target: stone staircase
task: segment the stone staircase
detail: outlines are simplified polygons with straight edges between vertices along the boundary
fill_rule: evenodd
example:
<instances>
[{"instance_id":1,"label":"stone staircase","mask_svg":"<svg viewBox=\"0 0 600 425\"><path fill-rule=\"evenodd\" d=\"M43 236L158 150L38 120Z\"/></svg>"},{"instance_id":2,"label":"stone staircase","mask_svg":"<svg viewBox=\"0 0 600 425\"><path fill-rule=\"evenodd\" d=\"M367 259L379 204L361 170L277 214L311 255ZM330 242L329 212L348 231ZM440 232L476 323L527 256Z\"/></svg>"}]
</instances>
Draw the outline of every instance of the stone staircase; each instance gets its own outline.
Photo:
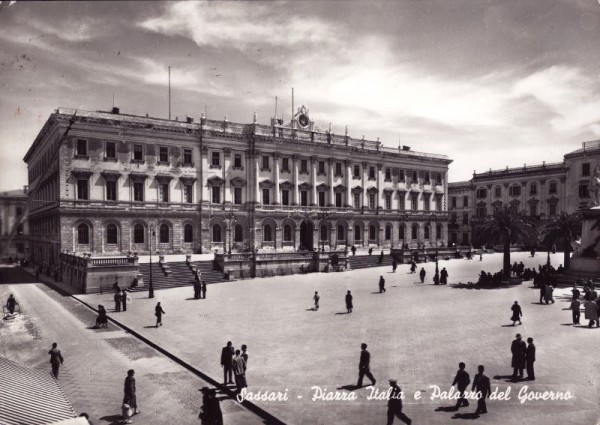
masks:
<instances>
[{"instance_id":1,"label":"stone staircase","mask_svg":"<svg viewBox=\"0 0 600 425\"><path fill-rule=\"evenodd\" d=\"M154 289L165 289L193 285L194 277L193 270L199 269L202 275L202 279L208 284L223 282L229 281L223 277L223 272L213 270L213 265L212 261L204 261L191 263L183 262L172 262L168 263L163 266L159 263L153 263L152 267L153 285ZM141 263L139 270L143 277L144 283L143 287L134 288L133 291L147 291L150 279L150 263Z\"/></svg>"},{"instance_id":2,"label":"stone staircase","mask_svg":"<svg viewBox=\"0 0 600 425\"><path fill-rule=\"evenodd\" d=\"M351 270L361 269L373 267L382 267L386 266L391 268L392 264L392 257L388 255L385 255L381 264L379 264L379 258L380 254L373 253L373 255L369 256L370 255L353 256L350 254L348 258L349 259L350 269Z\"/></svg>"},{"instance_id":3,"label":"stone staircase","mask_svg":"<svg viewBox=\"0 0 600 425\"><path fill-rule=\"evenodd\" d=\"M579 278L584 280L591 279L593 280L597 288L599 285L598 278L599 278L598 274L593 272L575 271L569 270L557 276L557 286L573 286Z\"/></svg>"}]
</instances>

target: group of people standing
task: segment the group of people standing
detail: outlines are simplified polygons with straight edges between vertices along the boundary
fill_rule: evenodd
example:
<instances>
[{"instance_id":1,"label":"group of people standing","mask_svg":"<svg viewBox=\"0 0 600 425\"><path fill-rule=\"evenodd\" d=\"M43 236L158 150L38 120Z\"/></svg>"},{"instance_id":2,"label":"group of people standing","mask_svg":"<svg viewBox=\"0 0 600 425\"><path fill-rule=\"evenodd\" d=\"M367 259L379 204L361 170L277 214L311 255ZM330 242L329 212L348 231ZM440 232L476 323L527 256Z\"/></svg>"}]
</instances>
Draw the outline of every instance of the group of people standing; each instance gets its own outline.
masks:
<instances>
[{"instance_id":1,"label":"group of people standing","mask_svg":"<svg viewBox=\"0 0 600 425\"><path fill-rule=\"evenodd\" d=\"M527 339L528 346L523 340L520 333L517 333L516 336L511 345L512 360L511 365L513 369L512 378L516 380L518 378L524 379L523 372L526 367L527 373L527 380L535 380L534 363L536 360L536 348L531 337Z\"/></svg>"},{"instance_id":2,"label":"group of people standing","mask_svg":"<svg viewBox=\"0 0 600 425\"><path fill-rule=\"evenodd\" d=\"M115 312L127 311L127 303L131 303L132 299L128 291L124 290L121 290L117 282L115 282L113 286L115 290L114 298L115 306Z\"/></svg>"},{"instance_id":3,"label":"group of people standing","mask_svg":"<svg viewBox=\"0 0 600 425\"><path fill-rule=\"evenodd\" d=\"M194 294L194 299L206 299L207 286L205 281L201 279L201 273L198 268L194 272L194 280L193 284Z\"/></svg>"},{"instance_id":4,"label":"group of people standing","mask_svg":"<svg viewBox=\"0 0 600 425\"><path fill-rule=\"evenodd\" d=\"M241 350L235 350L231 341L228 341L225 347L222 348L221 357L221 367L223 368L224 378L224 384L234 384L231 376L235 377L235 383L237 392L241 392L242 388L247 388L246 372L249 357L247 351L248 347L244 343L241 347Z\"/></svg>"}]
</instances>

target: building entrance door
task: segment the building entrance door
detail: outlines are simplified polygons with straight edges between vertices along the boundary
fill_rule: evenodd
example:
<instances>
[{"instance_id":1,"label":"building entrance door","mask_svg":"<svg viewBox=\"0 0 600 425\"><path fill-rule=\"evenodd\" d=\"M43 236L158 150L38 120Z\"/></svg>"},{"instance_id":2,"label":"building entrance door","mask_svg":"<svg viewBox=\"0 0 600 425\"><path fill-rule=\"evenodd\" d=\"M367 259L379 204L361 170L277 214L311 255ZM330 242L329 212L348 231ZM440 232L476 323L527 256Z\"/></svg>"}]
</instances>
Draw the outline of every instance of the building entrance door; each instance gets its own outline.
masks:
<instances>
[{"instance_id":1,"label":"building entrance door","mask_svg":"<svg viewBox=\"0 0 600 425\"><path fill-rule=\"evenodd\" d=\"M301 249L304 249L312 251L313 249L313 231L314 231L312 223L306 220L301 223L300 230L300 245Z\"/></svg>"}]
</instances>

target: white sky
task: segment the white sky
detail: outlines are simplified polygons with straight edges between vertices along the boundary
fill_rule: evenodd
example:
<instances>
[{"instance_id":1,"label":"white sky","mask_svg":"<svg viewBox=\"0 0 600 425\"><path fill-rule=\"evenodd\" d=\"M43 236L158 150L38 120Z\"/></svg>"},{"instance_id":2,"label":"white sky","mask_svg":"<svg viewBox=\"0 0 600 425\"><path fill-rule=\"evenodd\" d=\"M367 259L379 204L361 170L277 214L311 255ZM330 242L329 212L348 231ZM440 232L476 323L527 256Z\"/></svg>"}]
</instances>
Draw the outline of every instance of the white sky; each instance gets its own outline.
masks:
<instances>
[{"instance_id":1,"label":"white sky","mask_svg":"<svg viewBox=\"0 0 600 425\"><path fill-rule=\"evenodd\" d=\"M445 154L454 160L450 167L450 181L468 180L474 171L561 160L564 154L580 147L582 141L600 139L600 0L483 1L413 0L409 1L229 2L0 2L0 191L27 185L26 168L22 158L51 112L59 106L96 110L110 110L114 91L116 104L123 113L167 117L167 66L172 66L172 116L199 116L206 108L208 118L250 122L254 111L265 125L274 112L276 95L286 120L291 116L291 86L295 87L295 107L305 104L319 127L326 128L331 121L334 133L343 134L346 124L352 137L380 138L385 146L409 145L413 150Z\"/></svg>"}]
</instances>

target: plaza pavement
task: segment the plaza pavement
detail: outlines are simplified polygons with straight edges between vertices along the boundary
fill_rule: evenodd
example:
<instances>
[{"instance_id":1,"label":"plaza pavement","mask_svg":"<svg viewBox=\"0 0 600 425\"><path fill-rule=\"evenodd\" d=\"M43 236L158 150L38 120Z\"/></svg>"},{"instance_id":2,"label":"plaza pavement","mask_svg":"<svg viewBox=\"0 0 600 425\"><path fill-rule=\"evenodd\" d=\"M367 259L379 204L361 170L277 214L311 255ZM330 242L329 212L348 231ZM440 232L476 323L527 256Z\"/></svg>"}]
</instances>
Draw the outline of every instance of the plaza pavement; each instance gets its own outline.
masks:
<instances>
[{"instance_id":1,"label":"plaza pavement","mask_svg":"<svg viewBox=\"0 0 600 425\"><path fill-rule=\"evenodd\" d=\"M29 367L50 372L48 351L51 347L52 342L57 342L65 360L59 374L59 383L77 413L87 412L94 424L120 424L120 410L123 394L123 384L127 370L132 368L136 370L138 406L142 413L134 417L134 423L151 425L180 424L197 424L201 404L201 394L197 389L210 385L110 322L107 329L89 329L95 322L96 314L75 299L61 294L39 282L19 268L1 268L6 279L14 283L0 285L0 300L4 303L10 292L14 294L23 312L13 319L0 321L0 355ZM260 424L264 422L234 401L225 397L221 403L226 424Z\"/></svg>"},{"instance_id":2,"label":"plaza pavement","mask_svg":"<svg viewBox=\"0 0 600 425\"><path fill-rule=\"evenodd\" d=\"M528 283L514 287L482 290L462 288L455 283L475 281L482 268L493 273L501 268L502 254L485 254L484 259L440 261L440 265L449 271L449 286L431 285L434 262L423 265L428 273L425 285L419 284L417 275L408 274L408 265L401 265L394 275L389 268L375 268L332 274L295 275L209 285L206 300L192 300L192 287L156 291L156 299L147 299L146 293L136 293L127 313L112 313L111 294L79 296L92 305L101 303L109 307L109 315L218 380L223 379L219 362L221 347L230 339L238 349L244 343L248 345L250 356L247 375L250 390L287 391L289 401L259 402L261 406L286 422L296 424L375 424L385 422L386 400L365 400L370 390L366 388L354 391L358 398L354 401L311 401L313 385L350 394L340 387L356 384L360 344L366 342L372 355L371 369L378 381L376 387L383 392L388 388L387 378L395 377L405 392L404 411L416 424L440 424L469 422L471 417L456 417L456 412L439 410L453 405L454 401L431 400L432 384L448 391L460 360L465 362L472 379L478 364L484 364L494 390L512 388L509 401L488 401L489 413L478 418L481 422L499 424L590 424L599 422L599 401L600 365L597 354L600 340L600 330L571 326L571 312L567 310L569 289L556 289L556 305L538 305L538 292ZM510 345L517 332L534 339L537 347L536 381L512 383L504 376L512 374ZM574 399L567 401L531 401L521 404L516 394L524 385L533 391L570 391ZM510 327L511 306L516 299L522 305L524 317L522 326ZM528 266L547 262L545 253L532 258L526 253L512 253L512 260L522 261ZM154 306L159 300L164 308L163 327L154 329ZM344 296L348 288L354 295L354 313L345 315ZM310 310L315 289L322 295L320 311ZM379 295L377 287L379 274L386 279L387 292ZM562 253L550 256L555 267L562 262ZM475 411L473 402L470 407L460 409L460 416ZM414 399L415 392L421 392L421 400Z\"/></svg>"}]
</instances>

